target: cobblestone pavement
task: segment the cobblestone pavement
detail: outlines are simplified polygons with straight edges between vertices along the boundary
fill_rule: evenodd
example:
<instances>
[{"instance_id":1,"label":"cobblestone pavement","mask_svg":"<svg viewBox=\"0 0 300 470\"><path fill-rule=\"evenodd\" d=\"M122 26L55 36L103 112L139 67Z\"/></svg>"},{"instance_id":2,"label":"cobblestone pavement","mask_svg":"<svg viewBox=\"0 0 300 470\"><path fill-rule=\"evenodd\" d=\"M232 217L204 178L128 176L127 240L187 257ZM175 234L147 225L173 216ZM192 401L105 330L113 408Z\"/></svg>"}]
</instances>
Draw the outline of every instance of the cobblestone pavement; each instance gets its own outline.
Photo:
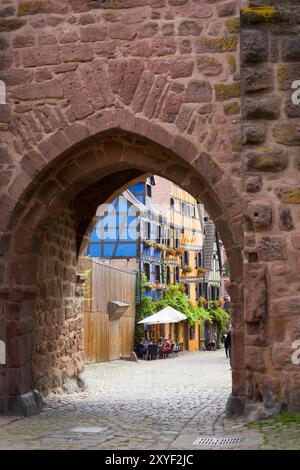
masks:
<instances>
[{"instance_id":1,"label":"cobblestone pavement","mask_svg":"<svg viewBox=\"0 0 300 470\"><path fill-rule=\"evenodd\" d=\"M121 361L91 365L86 368L86 374L89 386L88 390L79 394L54 396L46 400L44 411L39 415L28 418L2 417L0 421L0 449L176 449L199 449L193 442L200 437L241 437L241 443L233 448L253 449L265 446L272 447L272 443L266 441L261 429L245 427L242 419L229 420L224 417L225 404L231 388L231 376L228 362L223 351L211 352L186 353L173 359L133 362ZM277 449L280 443L277 439L276 443ZM297 443L293 442L294 448Z\"/></svg>"}]
</instances>

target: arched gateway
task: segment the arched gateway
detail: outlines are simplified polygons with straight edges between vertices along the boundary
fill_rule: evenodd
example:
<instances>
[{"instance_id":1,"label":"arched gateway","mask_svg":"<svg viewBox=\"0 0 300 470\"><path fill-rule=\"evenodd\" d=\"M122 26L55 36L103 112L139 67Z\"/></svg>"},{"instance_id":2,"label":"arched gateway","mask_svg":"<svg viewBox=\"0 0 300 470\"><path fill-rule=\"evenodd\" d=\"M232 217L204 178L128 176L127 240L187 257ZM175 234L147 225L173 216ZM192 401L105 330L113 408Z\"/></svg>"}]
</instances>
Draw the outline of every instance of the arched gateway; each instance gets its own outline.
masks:
<instances>
[{"instance_id":1,"label":"arched gateway","mask_svg":"<svg viewBox=\"0 0 300 470\"><path fill-rule=\"evenodd\" d=\"M299 144L300 108L292 97L292 84L298 79L300 54L299 34L300 10L295 1L269 1L264 9L262 1L120 0L114 2L81 0L51 1L6 2L0 22L2 67L0 78L6 84L7 104L0 104L1 139L0 264L0 341L5 345L6 357L0 367L0 409L30 414L39 411L41 402L34 385L42 380L49 389L59 386L70 377L78 378L83 366L82 324L78 258L97 206L143 175L151 173L171 179L203 202L219 230L230 261L233 335L233 390L228 405L228 412L247 412L254 408L268 414L300 409L300 367L293 360L293 345L300 336L300 292Z\"/></svg>"}]
</instances>

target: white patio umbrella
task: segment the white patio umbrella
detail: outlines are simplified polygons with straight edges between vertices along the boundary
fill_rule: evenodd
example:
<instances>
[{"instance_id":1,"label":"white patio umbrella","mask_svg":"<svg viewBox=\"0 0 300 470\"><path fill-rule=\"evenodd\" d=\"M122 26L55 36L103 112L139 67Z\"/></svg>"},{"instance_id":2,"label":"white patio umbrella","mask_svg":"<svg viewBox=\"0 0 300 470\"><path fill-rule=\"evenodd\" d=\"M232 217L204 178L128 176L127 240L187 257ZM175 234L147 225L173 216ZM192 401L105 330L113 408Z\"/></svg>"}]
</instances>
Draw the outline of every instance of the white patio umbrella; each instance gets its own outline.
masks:
<instances>
[{"instance_id":1,"label":"white patio umbrella","mask_svg":"<svg viewBox=\"0 0 300 470\"><path fill-rule=\"evenodd\" d=\"M187 319L187 317L183 314L172 307L170 306L169 306L156 313L138 322L140 324L156 324L177 323Z\"/></svg>"}]
</instances>

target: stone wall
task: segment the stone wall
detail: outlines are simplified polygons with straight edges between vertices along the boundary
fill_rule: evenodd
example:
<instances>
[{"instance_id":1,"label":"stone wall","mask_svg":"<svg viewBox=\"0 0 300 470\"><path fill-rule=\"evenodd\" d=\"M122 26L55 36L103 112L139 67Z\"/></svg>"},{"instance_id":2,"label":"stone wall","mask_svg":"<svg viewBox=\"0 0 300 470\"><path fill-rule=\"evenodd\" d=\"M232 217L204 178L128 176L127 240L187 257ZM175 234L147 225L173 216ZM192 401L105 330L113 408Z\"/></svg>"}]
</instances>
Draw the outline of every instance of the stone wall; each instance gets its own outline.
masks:
<instances>
[{"instance_id":1,"label":"stone wall","mask_svg":"<svg viewBox=\"0 0 300 470\"><path fill-rule=\"evenodd\" d=\"M44 241L41 250L37 275L37 287L36 308L33 320L33 379L34 387L41 393L45 395L51 391L59 391L63 389L68 392L75 391L80 373L83 369L83 299L76 285L77 272L76 239L74 217L74 212L67 208L48 220Z\"/></svg>"},{"instance_id":2,"label":"stone wall","mask_svg":"<svg viewBox=\"0 0 300 470\"><path fill-rule=\"evenodd\" d=\"M149 120L156 120L173 129L174 133L190 136L201 149L212 154L219 164L230 170L237 186L239 182L240 162L238 155L241 148L239 134L240 95L239 72L239 1L145 0L92 1L88 0L58 1L8 1L0 23L2 65L0 77L7 85L7 105L1 107L0 120L3 130L9 130L4 139L5 165L2 179L7 191L8 202L15 197L15 182L27 184L32 175L29 167L35 165L36 157L31 153L27 156L25 165L19 167L13 155L23 155L38 145L47 137L73 123L87 119L103 109L127 108ZM8 165L13 158L14 168Z\"/></svg>"},{"instance_id":3,"label":"stone wall","mask_svg":"<svg viewBox=\"0 0 300 470\"><path fill-rule=\"evenodd\" d=\"M96 197L82 197L78 203L80 218L77 229L77 248L91 219L90 210L98 201L96 191L110 196L117 188L117 181L131 182L120 173L125 169L134 178L146 172L154 172L170 178L203 200L224 236L232 263L232 280L235 287L241 283L242 205L236 195L241 193L241 171L239 56L239 1L147 0L69 0L30 1L20 0L6 0L0 11L0 80L5 81L7 103L0 105L1 154L0 245L0 281L4 288L0 293L6 306L0 329L0 338L7 340L8 328L4 320L21 322L29 309L33 314L35 306L36 273L39 225L47 221L49 210L59 197L68 202L83 192ZM32 388L31 354L28 339L31 326L28 319L11 342L17 360L8 361L4 386L13 402ZM112 132L111 142L102 146L105 132ZM234 309L241 311L243 307L241 297L235 299ZM149 142L154 144L151 159L145 150ZM115 129L123 130L121 142L116 142ZM243 365L238 364L238 374L242 383ZM108 177L118 170L121 175L116 180ZM240 394L240 386L236 386L235 393ZM70 157L80 148L75 159ZM22 239L22 249L16 240ZM241 326L239 338L244 337Z\"/></svg>"},{"instance_id":4,"label":"stone wall","mask_svg":"<svg viewBox=\"0 0 300 470\"><path fill-rule=\"evenodd\" d=\"M300 79L300 10L298 1L273 1L268 2L250 2L255 6L269 4L263 9L247 9L242 12L241 53L242 61L242 83L243 97L242 102L243 120L242 139L245 146L244 159L245 219L245 251L247 255L245 266L246 306L246 348L245 352L247 375L246 397L250 401L263 400L266 414L285 409L300 411L299 366L292 364L293 342L300 337L300 280L299 276L300 258L300 237L299 186L300 106L292 103L292 82Z\"/></svg>"},{"instance_id":5,"label":"stone wall","mask_svg":"<svg viewBox=\"0 0 300 470\"><path fill-rule=\"evenodd\" d=\"M299 107L291 104L291 81L299 79L299 0L231 0L122 0L18 1L6 0L1 7L0 76L7 86L7 103L0 105L1 154L0 247L0 336L7 344L7 365L0 369L0 394L14 411L27 407L29 393L32 389L32 321L36 306L37 270L44 271L39 258L45 232L40 230L49 220L51 209L59 214L72 202L76 215L76 241L78 250L97 205L135 178L150 172L171 179L205 203L222 236L230 263L233 322L233 410L242 411L246 400L249 411L256 402L256 413L273 414L283 409L298 410L300 388L298 366L292 364L292 341L298 337L300 304L299 269ZM73 366L64 356L58 325L66 332L66 324L59 312L73 305L74 279L65 283L49 277L45 285L57 320L55 329L50 323L38 336L41 340L48 328L58 346L59 358L52 357L51 367L59 366L66 372L57 374L59 386ZM51 232L46 250L50 266L64 267L55 257L61 248L50 254L50 246L62 243ZM42 284L39 289L37 322L42 321L46 299ZM51 346L41 342L40 347L51 357ZM35 351L36 364L42 364L42 354ZM241 36L242 67L240 76L239 40ZM242 19L240 36L239 11L242 6ZM40 386L46 391L53 383ZM50 295L54 285L58 295ZM75 274L73 260L69 271ZM35 377L42 384L36 368Z\"/></svg>"}]
</instances>

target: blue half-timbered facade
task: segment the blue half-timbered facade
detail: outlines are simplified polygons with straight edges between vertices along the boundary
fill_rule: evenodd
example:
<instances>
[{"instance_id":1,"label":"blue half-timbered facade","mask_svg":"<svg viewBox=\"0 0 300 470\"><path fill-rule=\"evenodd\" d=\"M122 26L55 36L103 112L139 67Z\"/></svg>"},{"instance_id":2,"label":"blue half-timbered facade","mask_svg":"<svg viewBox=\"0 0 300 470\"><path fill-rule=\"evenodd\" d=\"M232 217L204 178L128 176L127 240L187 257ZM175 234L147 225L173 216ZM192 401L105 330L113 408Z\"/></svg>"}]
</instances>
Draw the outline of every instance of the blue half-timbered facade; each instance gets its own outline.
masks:
<instances>
[{"instance_id":1,"label":"blue half-timbered facade","mask_svg":"<svg viewBox=\"0 0 300 470\"><path fill-rule=\"evenodd\" d=\"M163 229L166 222L159 213L156 213L152 206L152 187L154 183L154 178L147 178L147 181L136 183L110 203L100 206L97 213L98 220L90 238L86 251L86 255L93 258L100 258L106 260L136 259L136 268L139 273L144 272L151 284L156 286L159 288L154 289L146 289L145 295L156 299L162 297L162 292L159 287L162 282L162 264L163 254L162 250L154 246L147 244L147 240L154 240L157 245L162 244L163 234Z\"/></svg>"}]
</instances>

